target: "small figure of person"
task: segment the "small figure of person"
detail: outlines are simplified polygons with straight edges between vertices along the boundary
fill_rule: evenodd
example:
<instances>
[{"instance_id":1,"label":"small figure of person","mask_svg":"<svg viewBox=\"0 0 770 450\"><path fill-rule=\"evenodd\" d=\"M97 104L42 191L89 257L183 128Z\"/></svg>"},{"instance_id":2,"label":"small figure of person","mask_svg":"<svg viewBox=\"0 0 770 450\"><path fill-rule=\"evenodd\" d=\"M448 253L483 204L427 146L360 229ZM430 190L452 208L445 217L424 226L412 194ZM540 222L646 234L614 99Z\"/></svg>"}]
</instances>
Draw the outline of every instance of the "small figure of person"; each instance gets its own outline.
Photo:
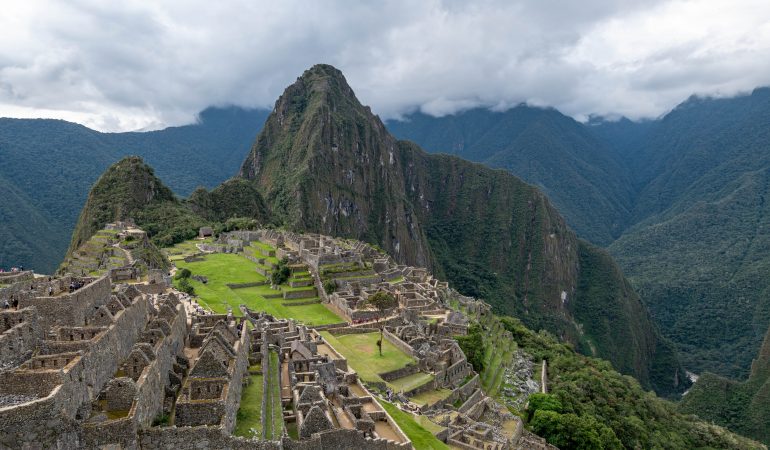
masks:
<instances>
[{"instance_id":1,"label":"small figure of person","mask_svg":"<svg viewBox=\"0 0 770 450\"><path fill-rule=\"evenodd\" d=\"M5 309L9 309L10 307L10 305L7 299L5 299L4 302L3 308Z\"/></svg>"}]
</instances>

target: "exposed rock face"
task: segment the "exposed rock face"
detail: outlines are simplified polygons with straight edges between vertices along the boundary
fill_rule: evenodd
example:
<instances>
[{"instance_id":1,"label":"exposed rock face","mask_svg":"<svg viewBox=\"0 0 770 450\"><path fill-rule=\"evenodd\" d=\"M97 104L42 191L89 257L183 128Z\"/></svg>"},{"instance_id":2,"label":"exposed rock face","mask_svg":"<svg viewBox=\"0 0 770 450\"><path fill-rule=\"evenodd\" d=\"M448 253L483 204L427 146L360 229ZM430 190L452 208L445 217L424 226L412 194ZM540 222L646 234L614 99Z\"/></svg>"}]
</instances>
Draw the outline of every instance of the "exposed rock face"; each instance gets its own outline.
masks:
<instances>
[{"instance_id":1,"label":"exposed rock face","mask_svg":"<svg viewBox=\"0 0 770 450\"><path fill-rule=\"evenodd\" d=\"M291 229L360 239L380 245L400 263L428 267L440 277L446 277L464 294L485 298L500 311L519 316L531 327L548 329L590 353L610 359L622 371L635 375L644 384L669 392L682 387L671 382L681 367L667 343L661 341L639 299L606 254L577 239L542 192L504 171L494 170L447 155L428 154L412 143L394 139L380 120L358 101L340 71L330 66L320 64L306 71L276 102L275 107L242 167L239 176L255 181L276 222ZM605 263L586 278L581 249ZM607 324L606 313L596 314L602 305L614 319ZM658 358L655 379L651 380L650 371ZM624 349L619 351L617 336L622 337ZM605 278L611 281L605 291Z\"/></svg>"}]
</instances>

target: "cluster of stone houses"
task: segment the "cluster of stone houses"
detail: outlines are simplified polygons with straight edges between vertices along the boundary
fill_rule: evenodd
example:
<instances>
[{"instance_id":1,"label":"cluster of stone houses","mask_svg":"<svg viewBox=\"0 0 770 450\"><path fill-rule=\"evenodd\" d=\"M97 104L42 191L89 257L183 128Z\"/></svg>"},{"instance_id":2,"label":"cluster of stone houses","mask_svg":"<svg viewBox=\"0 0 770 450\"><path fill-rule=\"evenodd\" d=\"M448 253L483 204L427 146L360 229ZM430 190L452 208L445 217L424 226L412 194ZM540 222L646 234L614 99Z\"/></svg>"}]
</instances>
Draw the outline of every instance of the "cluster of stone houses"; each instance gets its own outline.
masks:
<instances>
[{"instance_id":1,"label":"cluster of stone houses","mask_svg":"<svg viewBox=\"0 0 770 450\"><path fill-rule=\"evenodd\" d=\"M488 314L488 304L457 295L423 269L398 265L367 244L315 235L262 230L225 234L206 250L241 253L246 245L257 240L275 247L275 256L307 269L322 299L342 314L347 323L331 326L327 331L336 337L352 333L381 332L384 338L417 362L379 376L387 383L423 373L428 381L403 392L390 392L384 383L363 382L341 354L316 330L291 320L279 319L243 306L239 315L210 313L194 307L187 296L170 289L161 273L150 281L125 283L117 271L100 277L37 277L27 272L6 276L0 286L0 303L7 299L15 306L0 311L0 448L142 448L265 449L367 448L389 450L412 448L409 438L378 401L377 396L387 396L402 407L425 415L441 428L436 437L459 449L546 448L544 442L522 431L521 423L481 391L480 380L453 337L467 332L468 318L447 306L449 296L463 303L467 309ZM262 374L261 434L249 437L233 436L245 389L251 382L253 372ZM361 305L369 295L384 290L395 297L398 307L382 312ZM440 390L446 395L419 406L411 401L421 394ZM516 421L515 432L506 434L501 424ZM334 283L334 292L326 296L323 284ZM287 431L290 426L297 431L293 439Z\"/></svg>"}]
</instances>

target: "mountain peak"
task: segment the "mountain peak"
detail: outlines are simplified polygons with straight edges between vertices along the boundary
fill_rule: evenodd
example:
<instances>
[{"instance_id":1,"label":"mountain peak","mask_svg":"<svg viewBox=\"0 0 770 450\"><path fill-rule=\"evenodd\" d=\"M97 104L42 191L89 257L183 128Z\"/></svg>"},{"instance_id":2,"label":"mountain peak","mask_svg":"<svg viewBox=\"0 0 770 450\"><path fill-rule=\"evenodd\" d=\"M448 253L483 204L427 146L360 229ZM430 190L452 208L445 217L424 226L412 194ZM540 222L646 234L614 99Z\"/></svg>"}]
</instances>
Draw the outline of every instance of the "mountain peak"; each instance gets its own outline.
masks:
<instances>
[{"instance_id":1,"label":"mountain peak","mask_svg":"<svg viewBox=\"0 0 770 450\"><path fill-rule=\"evenodd\" d=\"M150 204L160 202L176 202L175 196L172 191L159 180L151 167L146 164L140 156L126 156L108 168L92 187L73 234L70 251L77 249L82 243L86 241L97 231L110 222L128 219L133 219L133 214Z\"/></svg>"}]
</instances>

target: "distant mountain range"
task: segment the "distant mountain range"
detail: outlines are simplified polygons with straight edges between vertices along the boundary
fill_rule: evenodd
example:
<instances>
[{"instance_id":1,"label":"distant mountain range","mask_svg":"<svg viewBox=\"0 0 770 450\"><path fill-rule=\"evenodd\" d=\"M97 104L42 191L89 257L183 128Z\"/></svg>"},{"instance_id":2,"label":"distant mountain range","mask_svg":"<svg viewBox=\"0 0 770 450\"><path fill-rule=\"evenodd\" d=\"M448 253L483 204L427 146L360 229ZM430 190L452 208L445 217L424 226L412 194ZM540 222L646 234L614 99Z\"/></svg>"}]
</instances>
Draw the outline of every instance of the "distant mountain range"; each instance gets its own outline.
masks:
<instances>
[{"instance_id":1,"label":"distant mountain range","mask_svg":"<svg viewBox=\"0 0 770 450\"><path fill-rule=\"evenodd\" d=\"M44 273L52 273L64 256L80 210L91 186L105 169L126 155L139 155L152 164L177 195L187 196L198 186L211 188L232 176L237 170L269 112L265 110L246 110L238 108L211 108L202 112L198 124L169 128L160 131L127 133L100 133L79 125L59 120L29 119L0 119L0 189L2 193L0 213L0 267L23 265Z\"/></svg>"},{"instance_id":2,"label":"distant mountain range","mask_svg":"<svg viewBox=\"0 0 770 450\"><path fill-rule=\"evenodd\" d=\"M697 372L708 370L730 377L745 377L770 321L770 211L766 202L770 164L770 89L757 89L750 95L728 99L705 99L693 97L659 120L640 122L595 120L583 125L555 110L520 106L502 113L476 109L437 119L418 113L386 125L398 137L412 140L432 152L449 153L508 170L543 189L579 235L609 248L643 299L666 336L675 342L688 369Z\"/></svg>"}]
</instances>

